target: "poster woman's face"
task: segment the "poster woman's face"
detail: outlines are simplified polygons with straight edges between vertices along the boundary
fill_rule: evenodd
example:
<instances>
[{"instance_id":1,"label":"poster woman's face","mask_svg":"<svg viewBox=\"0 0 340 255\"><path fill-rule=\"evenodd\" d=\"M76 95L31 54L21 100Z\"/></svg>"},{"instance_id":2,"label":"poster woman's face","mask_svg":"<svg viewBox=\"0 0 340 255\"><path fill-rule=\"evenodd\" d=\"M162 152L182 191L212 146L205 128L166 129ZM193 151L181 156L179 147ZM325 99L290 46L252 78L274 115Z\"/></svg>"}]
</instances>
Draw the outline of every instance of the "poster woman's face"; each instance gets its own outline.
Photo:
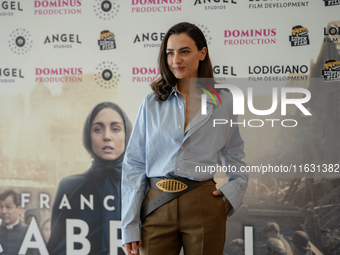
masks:
<instances>
[{"instance_id":1,"label":"poster woman's face","mask_svg":"<svg viewBox=\"0 0 340 255\"><path fill-rule=\"evenodd\" d=\"M118 112L110 108L105 108L100 111L94 119L91 126L91 136L92 148L94 153L101 158L105 160L115 160L124 152L125 148L125 130L124 123L121 117Z\"/></svg>"},{"instance_id":2,"label":"poster woman's face","mask_svg":"<svg viewBox=\"0 0 340 255\"><path fill-rule=\"evenodd\" d=\"M178 79L185 79L196 78L197 76L199 61L204 59L206 55L207 50L204 46L200 51L198 50L194 40L185 33L181 33L179 34L173 34L169 37L166 50L167 54L167 61L169 68L174 75Z\"/></svg>"},{"instance_id":3,"label":"poster woman's face","mask_svg":"<svg viewBox=\"0 0 340 255\"><path fill-rule=\"evenodd\" d=\"M44 239L46 243L49 241L51 233L51 221L49 221L45 223L42 229L42 234Z\"/></svg>"}]
</instances>

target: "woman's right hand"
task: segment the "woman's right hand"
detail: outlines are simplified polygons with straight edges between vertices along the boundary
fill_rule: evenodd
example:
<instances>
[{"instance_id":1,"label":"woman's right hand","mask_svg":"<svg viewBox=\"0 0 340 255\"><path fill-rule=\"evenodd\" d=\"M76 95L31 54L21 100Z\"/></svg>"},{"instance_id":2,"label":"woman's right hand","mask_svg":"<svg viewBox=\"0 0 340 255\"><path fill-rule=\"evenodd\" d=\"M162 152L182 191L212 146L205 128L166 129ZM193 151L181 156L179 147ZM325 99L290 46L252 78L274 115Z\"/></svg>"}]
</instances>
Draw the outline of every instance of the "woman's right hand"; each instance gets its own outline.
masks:
<instances>
[{"instance_id":1,"label":"woman's right hand","mask_svg":"<svg viewBox=\"0 0 340 255\"><path fill-rule=\"evenodd\" d=\"M137 241L139 242L132 242L124 244L124 247L127 253L127 255L134 255L138 253L138 250L141 246L141 241Z\"/></svg>"}]
</instances>

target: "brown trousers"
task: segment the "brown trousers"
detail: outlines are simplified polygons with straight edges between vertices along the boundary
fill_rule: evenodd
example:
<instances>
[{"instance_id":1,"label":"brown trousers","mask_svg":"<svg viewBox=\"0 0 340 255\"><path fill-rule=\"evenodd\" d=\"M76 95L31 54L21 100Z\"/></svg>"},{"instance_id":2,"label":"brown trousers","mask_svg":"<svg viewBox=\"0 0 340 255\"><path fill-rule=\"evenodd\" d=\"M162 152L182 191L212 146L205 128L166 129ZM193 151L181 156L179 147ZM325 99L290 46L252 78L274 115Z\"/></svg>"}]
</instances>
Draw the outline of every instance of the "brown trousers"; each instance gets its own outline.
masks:
<instances>
[{"instance_id":1,"label":"brown trousers","mask_svg":"<svg viewBox=\"0 0 340 255\"><path fill-rule=\"evenodd\" d=\"M142 246L140 250L141 255L178 255L182 246L184 250L184 255L222 255L225 240L226 226L226 214L224 204L222 197L216 197L211 194L215 189L215 184L212 180L180 196L160 207L146 218L142 225ZM162 191L150 188L142 204L144 204L162 192Z\"/></svg>"}]
</instances>

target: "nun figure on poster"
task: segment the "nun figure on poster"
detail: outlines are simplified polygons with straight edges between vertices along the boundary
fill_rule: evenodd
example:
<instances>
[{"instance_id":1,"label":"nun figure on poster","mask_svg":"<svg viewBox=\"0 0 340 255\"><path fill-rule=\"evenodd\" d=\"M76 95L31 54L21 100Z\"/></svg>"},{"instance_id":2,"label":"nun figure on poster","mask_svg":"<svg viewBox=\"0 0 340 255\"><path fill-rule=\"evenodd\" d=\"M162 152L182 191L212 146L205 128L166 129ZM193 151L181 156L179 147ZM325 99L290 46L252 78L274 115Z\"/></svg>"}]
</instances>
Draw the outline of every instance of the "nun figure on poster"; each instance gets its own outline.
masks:
<instances>
[{"instance_id":1,"label":"nun figure on poster","mask_svg":"<svg viewBox=\"0 0 340 255\"><path fill-rule=\"evenodd\" d=\"M215 105L212 101L207 101L207 115L201 115L201 101L202 91L196 87L204 86L192 80L198 78L213 78L213 71L204 34L196 25L185 22L172 26L165 35L160 48L159 59L160 78L151 84L153 92L146 96L142 102L126 152L123 164L122 181L122 240L128 255L136 254L139 248L142 255L151 254L174 255L179 253L182 246L185 255L222 255L225 239L227 217L241 206L247 186L248 175L238 170L246 164L241 160L245 156L243 148L244 143L239 133L238 125L219 125L213 128L213 120L223 118L237 122L237 116L233 115L233 98L229 91L222 90L217 92L224 104ZM216 189L212 174L207 171L196 171L199 166L218 166L231 166L235 171L226 172L229 182Z\"/></svg>"},{"instance_id":2,"label":"nun figure on poster","mask_svg":"<svg viewBox=\"0 0 340 255\"><path fill-rule=\"evenodd\" d=\"M83 143L85 148L89 153L93 159L92 165L89 170L82 174L75 175L64 178L60 181L52 210L51 231L51 236L47 246L50 255L72 254L71 250L84 249L89 249L76 241L74 247L67 247L67 241L72 241L72 238L67 237L66 230L67 232L66 224L72 222L72 220L83 220L88 226L88 233L85 238L89 240L90 249L83 254L109 254L109 246L110 236L109 229L111 220L121 220L121 176L122 164L126 147L128 143L132 127L130 122L123 110L115 104L110 102L105 102L97 105L89 114L85 122L83 133ZM72 234L80 234L75 232L72 227ZM84 203L84 199L90 202ZM73 242L68 245L73 246Z\"/></svg>"}]
</instances>

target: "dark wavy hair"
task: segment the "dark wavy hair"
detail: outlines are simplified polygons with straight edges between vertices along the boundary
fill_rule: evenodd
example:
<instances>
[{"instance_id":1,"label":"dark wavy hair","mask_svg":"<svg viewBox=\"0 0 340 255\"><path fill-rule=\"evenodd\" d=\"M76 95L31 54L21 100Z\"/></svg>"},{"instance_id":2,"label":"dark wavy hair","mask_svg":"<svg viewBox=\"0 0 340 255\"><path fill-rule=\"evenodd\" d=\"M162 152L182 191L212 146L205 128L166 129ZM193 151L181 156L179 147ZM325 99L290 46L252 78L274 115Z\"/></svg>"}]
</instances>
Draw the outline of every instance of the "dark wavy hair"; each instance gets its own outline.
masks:
<instances>
[{"instance_id":1,"label":"dark wavy hair","mask_svg":"<svg viewBox=\"0 0 340 255\"><path fill-rule=\"evenodd\" d=\"M3 190L2 190L0 194L0 201L4 201L7 197L12 196L14 204L17 206L15 207L21 206L21 197L18 191L14 189L8 188Z\"/></svg>"},{"instance_id":2,"label":"dark wavy hair","mask_svg":"<svg viewBox=\"0 0 340 255\"><path fill-rule=\"evenodd\" d=\"M158 61L160 72L160 78L155 81L151 84L151 87L154 92L156 101L163 102L169 97L172 88L177 84L178 80L171 71L168 66L167 59L167 55L166 50L169 37L173 34L178 34L185 33L194 40L197 47L199 51L203 49L203 47L207 47L207 53L204 60L199 62L198 73L198 78L213 78L213 71L211 61L209 55L207 44L205 37L203 33L196 25L186 22L181 22L171 27L165 35L162 41L159 54Z\"/></svg>"}]
</instances>

